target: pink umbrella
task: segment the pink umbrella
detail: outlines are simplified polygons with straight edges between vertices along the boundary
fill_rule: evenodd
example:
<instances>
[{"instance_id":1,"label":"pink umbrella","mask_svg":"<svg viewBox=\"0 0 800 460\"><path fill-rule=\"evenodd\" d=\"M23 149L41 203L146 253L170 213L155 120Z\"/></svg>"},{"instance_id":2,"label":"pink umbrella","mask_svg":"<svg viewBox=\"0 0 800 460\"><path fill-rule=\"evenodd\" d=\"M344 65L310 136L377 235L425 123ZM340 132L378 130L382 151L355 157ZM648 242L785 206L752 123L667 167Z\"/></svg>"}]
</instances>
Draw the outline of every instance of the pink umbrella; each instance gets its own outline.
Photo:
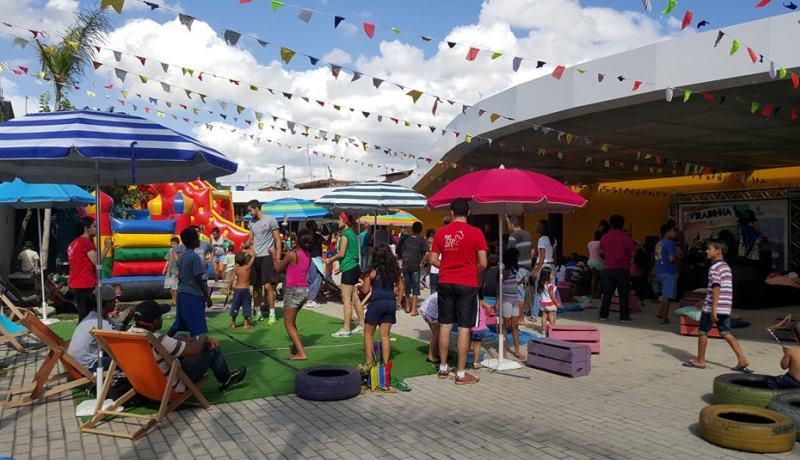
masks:
<instances>
[{"instance_id":1,"label":"pink umbrella","mask_svg":"<svg viewBox=\"0 0 800 460\"><path fill-rule=\"evenodd\" d=\"M428 203L431 208L444 208L457 198L466 198L471 200L471 210L473 214L494 214L500 212L515 214L538 212L567 212L586 205L587 200L557 180L536 172L516 169L507 169L501 168L474 172L463 176L449 183L438 192L428 199Z\"/></svg>"},{"instance_id":2,"label":"pink umbrella","mask_svg":"<svg viewBox=\"0 0 800 460\"><path fill-rule=\"evenodd\" d=\"M584 207L588 201L557 180L536 172L516 169L501 168L474 172L463 176L451 182L427 200L431 209L448 207L456 198L464 198L470 200L470 210L472 214L498 214L500 242L500 265L502 265L502 245L503 217L507 214L515 215L536 212L561 213ZM498 370L520 369L519 363L504 360L504 340L505 334L498 323L498 359L487 359L482 364L486 367ZM503 285L503 270L499 270L499 287Z\"/></svg>"}]
</instances>

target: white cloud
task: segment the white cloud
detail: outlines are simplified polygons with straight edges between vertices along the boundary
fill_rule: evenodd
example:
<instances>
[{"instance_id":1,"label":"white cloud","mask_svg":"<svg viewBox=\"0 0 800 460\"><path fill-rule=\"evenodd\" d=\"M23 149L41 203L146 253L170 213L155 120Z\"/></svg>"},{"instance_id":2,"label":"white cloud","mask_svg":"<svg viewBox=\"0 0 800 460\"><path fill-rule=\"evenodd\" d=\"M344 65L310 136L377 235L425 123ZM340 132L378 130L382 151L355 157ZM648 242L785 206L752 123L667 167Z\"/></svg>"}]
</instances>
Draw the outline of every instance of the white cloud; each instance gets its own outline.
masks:
<instances>
[{"instance_id":1,"label":"white cloud","mask_svg":"<svg viewBox=\"0 0 800 460\"><path fill-rule=\"evenodd\" d=\"M335 48L323 56L322 60L335 63L344 65L348 65L352 63L352 56L348 53L338 48Z\"/></svg>"},{"instance_id":2,"label":"white cloud","mask_svg":"<svg viewBox=\"0 0 800 460\"><path fill-rule=\"evenodd\" d=\"M2 11L3 21L28 27L36 30L40 29L50 31L60 31L69 24L78 8L78 0L49 0L42 6L42 1L30 0L0 0L0 11Z\"/></svg>"},{"instance_id":3,"label":"white cloud","mask_svg":"<svg viewBox=\"0 0 800 460\"><path fill-rule=\"evenodd\" d=\"M221 98L261 111L369 142L426 155L440 134L431 134L426 125L445 126L462 107L441 102L436 117L431 113L432 99L423 96L416 105L401 90L386 82L378 92L368 77L351 84L349 74L334 80L328 67L299 71L290 70L277 60L259 63L247 49L229 47L207 24L196 20L190 32L176 20L165 23L139 19L128 22L111 34L107 43L113 48L188 67L216 72L243 81L240 87L226 81L183 76L175 69L165 76L157 62L149 62L143 68L137 60L124 57L121 66L215 98ZM577 0L484 0L478 21L452 29L446 39L506 52L500 59L492 60L483 52L474 63L465 60L466 48L451 49L443 42L430 57L415 45L394 40L380 42L378 55L353 57L341 49L332 49L324 58L339 64L351 63L357 70L451 99L471 104L482 98L547 72L526 61L518 73L511 71L511 57L518 56L569 65L661 40L667 34L662 24L638 12L581 6ZM308 180L308 156L303 152L252 141L240 132L230 133L231 125L220 124L212 132L198 125L193 131L196 136L238 161L241 167L234 180L244 183L249 173L251 184L275 179L277 166L286 165L289 179L297 181ZM311 137L294 136L267 128L263 132L250 125L243 132L287 143L336 154L396 169L414 168L413 160L389 157L378 151L365 152L315 140ZM313 175L317 178L327 176L325 168L330 165L337 177L357 179L373 178L382 171L311 155ZM157 83L142 84L131 74L124 86L147 96L163 97ZM376 113L424 123L422 129L397 126L387 119L377 124ZM340 112L317 106L315 98L358 108L354 113L344 109ZM291 102L280 96L280 90L312 97L310 104L296 97ZM186 100L181 90L173 90L172 101ZM245 83L256 83L262 91L252 92ZM262 90L268 86L278 91L275 97ZM100 58L105 63L115 62L109 53ZM209 100L208 109L218 111L220 106ZM226 123L232 123L233 113L229 108ZM114 78L110 70L103 67L104 76ZM373 113L367 121L359 110ZM246 112L239 117L253 119L252 112Z\"/></svg>"}]
</instances>

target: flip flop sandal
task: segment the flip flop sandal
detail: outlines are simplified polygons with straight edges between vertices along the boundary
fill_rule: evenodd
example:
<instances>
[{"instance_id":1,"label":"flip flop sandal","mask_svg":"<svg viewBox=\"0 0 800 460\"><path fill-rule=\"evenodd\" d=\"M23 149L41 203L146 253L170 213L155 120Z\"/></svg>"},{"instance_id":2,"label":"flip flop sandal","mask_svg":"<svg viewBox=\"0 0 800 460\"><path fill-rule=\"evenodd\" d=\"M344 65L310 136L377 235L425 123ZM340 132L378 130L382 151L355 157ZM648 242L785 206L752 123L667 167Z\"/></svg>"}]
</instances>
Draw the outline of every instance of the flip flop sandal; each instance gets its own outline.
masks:
<instances>
[{"instance_id":1,"label":"flip flop sandal","mask_svg":"<svg viewBox=\"0 0 800 460\"><path fill-rule=\"evenodd\" d=\"M411 388L407 385L403 379L396 378L392 378L391 381L391 386L396 389L403 392L410 392Z\"/></svg>"},{"instance_id":2,"label":"flip flop sandal","mask_svg":"<svg viewBox=\"0 0 800 460\"><path fill-rule=\"evenodd\" d=\"M749 364L745 366L736 366L729 369L737 372L741 372L745 374L751 374L754 372L748 367L749 365Z\"/></svg>"},{"instance_id":3,"label":"flip flop sandal","mask_svg":"<svg viewBox=\"0 0 800 460\"><path fill-rule=\"evenodd\" d=\"M706 369L706 367L705 366L701 366L690 361L689 361L682 363L682 366L685 367L699 369Z\"/></svg>"},{"instance_id":4,"label":"flip flop sandal","mask_svg":"<svg viewBox=\"0 0 800 460\"><path fill-rule=\"evenodd\" d=\"M426 358L426 361L433 364L437 365L441 363L440 362L439 360L433 360Z\"/></svg>"}]
</instances>

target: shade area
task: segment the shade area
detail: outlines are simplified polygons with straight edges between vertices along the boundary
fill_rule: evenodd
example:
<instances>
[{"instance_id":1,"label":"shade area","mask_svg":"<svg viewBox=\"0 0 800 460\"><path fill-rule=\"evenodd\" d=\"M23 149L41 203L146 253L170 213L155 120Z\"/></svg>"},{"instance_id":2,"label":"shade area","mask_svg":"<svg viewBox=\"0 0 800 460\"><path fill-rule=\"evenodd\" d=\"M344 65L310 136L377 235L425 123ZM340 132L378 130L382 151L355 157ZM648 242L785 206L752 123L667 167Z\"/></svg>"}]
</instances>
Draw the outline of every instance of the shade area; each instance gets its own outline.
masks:
<instances>
[{"instance_id":1,"label":"shade area","mask_svg":"<svg viewBox=\"0 0 800 460\"><path fill-rule=\"evenodd\" d=\"M202 389L211 404L217 404L294 393L294 377L298 370L314 365L331 364L355 366L363 362L363 335L358 335L348 338L332 338L331 334L339 329L342 320L304 309L298 317L298 326L310 360L304 362L290 361L286 359L290 342L281 321L271 328L263 321L248 332L241 328L241 313L239 317L240 327L235 330L228 329L230 316L224 313L208 315L209 336L219 340L231 368L247 365L248 373L245 382L226 393L220 393L217 389L217 381L208 373L209 381ZM396 340L392 342L393 376L404 378L435 373L434 367L426 362L427 343L405 337L395 336ZM74 322L62 322L51 326L62 337L69 340L76 326ZM165 320L164 331L168 330L172 320ZM283 312L278 309L279 318Z\"/></svg>"}]
</instances>

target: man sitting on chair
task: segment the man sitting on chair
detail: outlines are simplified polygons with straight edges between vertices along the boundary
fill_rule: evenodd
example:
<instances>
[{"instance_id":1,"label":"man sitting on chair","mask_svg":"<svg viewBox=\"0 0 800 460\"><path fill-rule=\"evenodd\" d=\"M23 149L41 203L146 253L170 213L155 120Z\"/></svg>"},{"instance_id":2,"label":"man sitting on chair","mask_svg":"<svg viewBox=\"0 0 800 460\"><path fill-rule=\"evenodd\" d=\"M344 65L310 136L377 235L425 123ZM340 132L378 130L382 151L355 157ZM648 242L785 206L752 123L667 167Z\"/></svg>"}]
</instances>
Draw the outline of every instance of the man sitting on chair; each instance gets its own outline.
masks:
<instances>
[{"instance_id":1,"label":"man sitting on chair","mask_svg":"<svg viewBox=\"0 0 800 460\"><path fill-rule=\"evenodd\" d=\"M97 369L99 360L99 347L95 339L90 332L92 329L97 327L98 323L97 312L93 309L80 321L75 330L69 344L68 353L88 369L93 372ZM116 296L113 289L108 286L103 286L100 291L102 302L102 329L115 329L115 327L108 319L108 315L116 308ZM110 357L104 355L102 364L104 369L107 369L111 361ZM98 295L97 289L94 289L94 296Z\"/></svg>"},{"instance_id":2,"label":"man sitting on chair","mask_svg":"<svg viewBox=\"0 0 800 460\"><path fill-rule=\"evenodd\" d=\"M162 315L170 311L170 307L148 300L137 305L134 312L135 327L130 327L129 332L152 332L160 341L162 345L169 354L179 359L182 369L193 382L199 382L210 368L219 384L219 390L224 392L234 385L240 383L245 377L247 368L241 367L235 371L230 371L218 341L205 335L194 338L171 337L160 332L163 324ZM154 349L154 355L164 375L168 376L170 372L170 367L165 361L161 360L160 356ZM179 379L175 384L174 388L176 392L181 393L185 391L185 386Z\"/></svg>"}]
</instances>

